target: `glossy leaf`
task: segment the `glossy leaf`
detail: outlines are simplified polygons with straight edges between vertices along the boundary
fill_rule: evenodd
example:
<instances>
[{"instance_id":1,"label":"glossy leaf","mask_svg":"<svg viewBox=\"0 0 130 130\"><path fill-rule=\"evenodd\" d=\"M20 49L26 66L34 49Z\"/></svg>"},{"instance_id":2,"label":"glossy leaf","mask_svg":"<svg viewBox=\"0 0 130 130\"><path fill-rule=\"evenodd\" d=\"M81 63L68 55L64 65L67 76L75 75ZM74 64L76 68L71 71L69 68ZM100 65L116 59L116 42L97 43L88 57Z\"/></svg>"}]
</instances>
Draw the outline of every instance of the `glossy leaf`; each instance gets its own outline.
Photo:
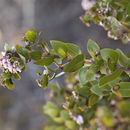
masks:
<instances>
[{"instance_id":1,"label":"glossy leaf","mask_svg":"<svg viewBox=\"0 0 130 130\"><path fill-rule=\"evenodd\" d=\"M110 94L109 90L110 88L110 86L106 85L101 88L98 87L100 86L93 86L90 90L95 94L99 96L105 96Z\"/></svg>"},{"instance_id":2,"label":"glossy leaf","mask_svg":"<svg viewBox=\"0 0 130 130\"><path fill-rule=\"evenodd\" d=\"M44 76L43 74L42 84L42 88L45 89L47 88L48 82L48 78L46 74Z\"/></svg>"},{"instance_id":3,"label":"glossy leaf","mask_svg":"<svg viewBox=\"0 0 130 130\"><path fill-rule=\"evenodd\" d=\"M11 73L5 73L7 72L3 73L2 72L1 76L7 79L9 79L13 76L12 75Z\"/></svg>"},{"instance_id":4,"label":"glossy leaf","mask_svg":"<svg viewBox=\"0 0 130 130\"><path fill-rule=\"evenodd\" d=\"M89 53L92 57L94 57L99 53L100 49L97 43L92 40L89 40L87 45L87 49Z\"/></svg>"},{"instance_id":5,"label":"glossy leaf","mask_svg":"<svg viewBox=\"0 0 130 130\"><path fill-rule=\"evenodd\" d=\"M12 84L12 80L10 79L6 79L5 82L6 87L11 90L13 90L15 88L13 82Z\"/></svg>"},{"instance_id":6,"label":"glossy leaf","mask_svg":"<svg viewBox=\"0 0 130 130\"><path fill-rule=\"evenodd\" d=\"M119 93L120 96L123 97L130 97L130 82L121 82L119 85L119 90L116 92Z\"/></svg>"},{"instance_id":7,"label":"glossy leaf","mask_svg":"<svg viewBox=\"0 0 130 130\"><path fill-rule=\"evenodd\" d=\"M40 60L42 55L42 52L39 50L35 50L37 51L32 51L31 50L30 55L33 60Z\"/></svg>"},{"instance_id":8,"label":"glossy leaf","mask_svg":"<svg viewBox=\"0 0 130 130\"><path fill-rule=\"evenodd\" d=\"M112 49L102 49L101 51L101 55L104 60L107 60L109 58L116 62L118 61L119 56L117 52Z\"/></svg>"},{"instance_id":9,"label":"glossy leaf","mask_svg":"<svg viewBox=\"0 0 130 130\"><path fill-rule=\"evenodd\" d=\"M79 79L80 83L84 85L85 83L86 85L86 82L90 81L95 80L96 76L97 75L93 74L95 73L90 70L86 68L82 68L79 72Z\"/></svg>"},{"instance_id":10,"label":"glossy leaf","mask_svg":"<svg viewBox=\"0 0 130 130\"><path fill-rule=\"evenodd\" d=\"M71 56L73 56L73 57L78 55L81 54L81 50L80 49L77 45L70 43L66 43L67 49L68 54Z\"/></svg>"},{"instance_id":11,"label":"glossy leaf","mask_svg":"<svg viewBox=\"0 0 130 130\"><path fill-rule=\"evenodd\" d=\"M22 55L23 56L27 58L31 58L30 57L28 50L18 45L16 45L16 51Z\"/></svg>"},{"instance_id":12,"label":"glossy leaf","mask_svg":"<svg viewBox=\"0 0 130 130\"><path fill-rule=\"evenodd\" d=\"M71 60L73 61L71 61L64 67L63 71L66 72L73 72L79 70L84 64L84 55L83 54L79 54L81 55L77 55L74 59Z\"/></svg>"},{"instance_id":13,"label":"glossy leaf","mask_svg":"<svg viewBox=\"0 0 130 130\"><path fill-rule=\"evenodd\" d=\"M115 50L118 52L119 56L119 64L124 67L127 67L130 63L130 58L129 58L119 49Z\"/></svg>"},{"instance_id":14,"label":"glossy leaf","mask_svg":"<svg viewBox=\"0 0 130 130\"><path fill-rule=\"evenodd\" d=\"M21 78L19 74L18 73L14 73L13 75L15 79L20 80Z\"/></svg>"},{"instance_id":15,"label":"glossy leaf","mask_svg":"<svg viewBox=\"0 0 130 130\"><path fill-rule=\"evenodd\" d=\"M65 44L66 43L64 43L60 41L57 41L54 40L50 41L50 42L54 50L57 54L59 57L64 58L66 57L67 53L67 48Z\"/></svg>"},{"instance_id":16,"label":"glossy leaf","mask_svg":"<svg viewBox=\"0 0 130 130\"><path fill-rule=\"evenodd\" d=\"M115 70L115 66L118 60L119 56L117 52L111 49L102 49L101 51L101 55L104 60L107 61L108 66L111 71L113 72Z\"/></svg>"},{"instance_id":17,"label":"glossy leaf","mask_svg":"<svg viewBox=\"0 0 130 130\"><path fill-rule=\"evenodd\" d=\"M100 79L99 83L99 87L101 87L105 85L119 77L123 71L121 70L117 70L111 74L105 76Z\"/></svg>"},{"instance_id":18,"label":"glossy leaf","mask_svg":"<svg viewBox=\"0 0 130 130\"><path fill-rule=\"evenodd\" d=\"M54 56L47 56L49 57L45 57L39 60L34 62L34 64L41 66L49 66L54 60Z\"/></svg>"}]
</instances>

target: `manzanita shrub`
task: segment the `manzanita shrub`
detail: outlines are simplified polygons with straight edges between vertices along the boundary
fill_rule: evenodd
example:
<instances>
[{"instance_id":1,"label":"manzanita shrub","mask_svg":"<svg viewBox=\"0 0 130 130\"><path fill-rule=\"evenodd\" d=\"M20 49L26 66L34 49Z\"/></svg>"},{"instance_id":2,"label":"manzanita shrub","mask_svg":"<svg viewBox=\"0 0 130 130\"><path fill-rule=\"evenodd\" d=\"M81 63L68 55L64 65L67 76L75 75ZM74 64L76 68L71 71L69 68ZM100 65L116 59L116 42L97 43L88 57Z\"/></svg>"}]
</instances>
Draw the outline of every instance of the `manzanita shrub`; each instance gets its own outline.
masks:
<instances>
[{"instance_id":1,"label":"manzanita shrub","mask_svg":"<svg viewBox=\"0 0 130 130\"><path fill-rule=\"evenodd\" d=\"M78 46L72 43L66 43L59 41L51 40L49 44L42 39L39 33L34 30L28 30L22 40L24 42L24 46L17 45L11 48L8 44L5 44L4 50L0 59L1 69L2 70L0 78L1 87L2 86L12 90L15 88L14 83L14 79L19 80L21 78L19 74L26 70L26 64L32 61L36 65L43 67L45 69L41 74L39 70L36 72L39 77L36 81L41 89L46 89L48 85L50 89L50 93L48 95L52 100L46 103L43 107L43 111L46 115L46 124L43 129L46 130L95 130L99 129L104 130L119 130L130 129L130 63L130 59L129 55L125 54L119 49L114 50L109 48L101 49L96 42L92 40L88 40L86 50L90 54L91 58L89 58L84 54ZM125 16L125 12L120 20L119 18L121 14L122 16L122 11L127 12L129 11L129 1L126 0L125 2L121 1L115 2L111 0L98 1L93 3L93 5L86 13L82 18L88 24L90 20L96 20L97 23L102 22L109 21L110 19L111 24L109 24L111 27L107 29L117 38L129 39L129 33L124 32L120 27L124 27L128 29L129 21L124 22L121 21ZM64 87L58 83L54 85L49 82L50 81L63 75L64 75L66 84ZM102 11L98 17L99 12L95 12L103 8L104 10L109 4L108 12L102 15ZM117 25L117 28L113 28L113 24ZM120 11L116 9L121 5ZM115 21L121 24L115 24ZM112 14L116 11L116 15ZM109 13L109 8L112 10ZM118 33L112 32L114 31Z\"/></svg>"},{"instance_id":2,"label":"manzanita shrub","mask_svg":"<svg viewBox=\"0 0 130 130\"><path fill-rule=\"evenodd\" d=\"M100 26L104 27L104 29L108 31L108 37L115 39L113 40L121 39L124 43L128 43L129 40L130 42L130 1L128 0L90 0L82 0L82 6L84 10L86 10L85 14L81 17L82 21L88 26L90 26L90 22L92 21L96 24L100 25Z\"/></svg>"}]
</instances>

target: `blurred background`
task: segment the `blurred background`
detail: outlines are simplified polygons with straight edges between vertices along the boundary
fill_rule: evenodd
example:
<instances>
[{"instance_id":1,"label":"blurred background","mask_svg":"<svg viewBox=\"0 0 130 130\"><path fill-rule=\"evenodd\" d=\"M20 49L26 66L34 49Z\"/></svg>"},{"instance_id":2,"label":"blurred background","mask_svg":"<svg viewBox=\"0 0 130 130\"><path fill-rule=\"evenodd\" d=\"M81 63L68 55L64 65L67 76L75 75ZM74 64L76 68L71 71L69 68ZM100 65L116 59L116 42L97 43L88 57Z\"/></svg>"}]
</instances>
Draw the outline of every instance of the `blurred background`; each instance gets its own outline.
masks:
<instances>
[{"instance_id":1,"label":"blurred background","mask_svg":"<svg viewBox=\"0 0 130 130\"><path fill-rule=\"evenodd\" d=\"M92 24L92 26L88 28L81 22L79 18L84 12L81 6L81 0L0 0L0 50L1 52L6 41L8 43L12 46L16 44L22 44L21 39L26 31L30 29L36 28L37 31L42 32L42 36L48 43L50 39L51 40L60 40L66 42L71 42L76 44L80 46L83 52L87 55L86 46L88 39L94 40L103 48L107 48L107 47L115 49L120 48L126 53L130 52L130 45L125 45L120 42L122 41L115 41L107 37L107 32L101 27L97 25ZM35 81L36 77L36 71L38 68L30 63L27 66L27 70L25 73L21 74L22 78L20 81L15 81L16 88L13 92L5 88L0 87L0 130L40 130L44 124L44 118L42 114L42 106L48 98L46 91L38 87Z\"/></svg>"}]
</instances>

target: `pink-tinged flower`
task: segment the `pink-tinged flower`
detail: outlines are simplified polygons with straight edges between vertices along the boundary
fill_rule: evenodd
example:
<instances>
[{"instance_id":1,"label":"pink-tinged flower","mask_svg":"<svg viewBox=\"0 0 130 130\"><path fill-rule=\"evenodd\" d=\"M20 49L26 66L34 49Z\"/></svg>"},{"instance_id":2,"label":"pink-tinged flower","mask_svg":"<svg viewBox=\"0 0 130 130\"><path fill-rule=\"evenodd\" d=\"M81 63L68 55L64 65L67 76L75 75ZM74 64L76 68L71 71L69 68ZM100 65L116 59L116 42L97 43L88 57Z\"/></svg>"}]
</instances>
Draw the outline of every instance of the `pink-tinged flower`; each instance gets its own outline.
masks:
<instances>
[{"instance_id":1,"label":"pink-tinged flower","mask_svg":"<svg viewBox=\"0 0 130 130\"><path fill-rule=\"evenodd\" d=\"M79 114L75 121L78 122L76 123L80 125L84 123L83 117L80 115Z\"/></svg>"},{"instance_id":2,"label":"pink-tinged flower","mask_svg":"<svg viewBox=\"0 0 130 130\"><path fill-rule=\"evenodd\" d=\"M21 70L18 66L16 69L17 72L21 72Z\"/></svg>"},{"instance_id":3,"label":"pink-tinged flower","mask_svg":"<svg viewBox=\"0 0 130 130\"><path fill-rule=\"evenodd\" d=\"M94 6L96 2L93 0L82 0L81 5L84 10L89 10Z\"/></svg>"},{"instance_id":4,"label":"pink-tinged flower","mask_svg":"<svg viewBox=\"0 0 130 130\"><path fill-rule=\"evenodd\" d=\"M29 42L25 42L25 45L29 45Z\"/></svg>"},{"instance_id":5,"label":"pink-tinged flower","mask_svg":"<svg viewBox=\"0 0 130 130\"><path fill-rule=\"evenodd\" d=\"M12 50L14 53L15 51L15 47L13 45Z\"/></svg>"},{"instance_id":6,"label":"pink-tinged flower","mask_svg":"<svg viewBox=\"0 0 130 130\"><path fill-rule=\"evenodd\" d=\"M12 66L8 66L8 70L12 73L13 71L13 67Z\"/></svg>"}]
</instances>

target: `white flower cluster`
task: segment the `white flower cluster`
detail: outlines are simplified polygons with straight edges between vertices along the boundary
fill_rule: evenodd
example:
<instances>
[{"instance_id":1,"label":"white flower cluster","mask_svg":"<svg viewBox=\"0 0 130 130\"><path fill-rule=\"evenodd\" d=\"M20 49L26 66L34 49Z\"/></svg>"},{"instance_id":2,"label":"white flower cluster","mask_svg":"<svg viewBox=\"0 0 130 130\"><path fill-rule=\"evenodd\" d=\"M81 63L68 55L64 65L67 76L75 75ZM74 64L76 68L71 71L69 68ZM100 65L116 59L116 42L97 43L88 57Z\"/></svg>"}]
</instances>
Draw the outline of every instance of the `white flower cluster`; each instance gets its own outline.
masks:
<instances>
[{"instance_id":1,"label":"white flower cluster","mask_svg":"<svg viewBox=\"0 0 130 130\"><path fill-rule=\"evenodd\" d=\"M72 113L73 112L69 112L70 117L73 118L74 122L75 120L77 124L80 125L84 123L84 121L82 115L79 115L75 117Z\"/></svg>"},{"instance_id":2,"label":"white flower cluster","mask_svg":"<svg viewBox=\"0 0 130 130\"><path fill-rule=\"evenodd\" d=\"M4 71L8 71L12 73L22 72L20 71L22 70L18 67L19 63L18 61L14 61L12 64L10 61L9 55L5 52L1 52L2 56L2 58L0 58L0 63L2 67L3 69L4 67Z\"/></svg>"},{"instance_id":3,"label":"white flower cluster","mask_svg":"<svg viewBox=\"0 0 130 130\"><path fill-rule=\"evenodd\" d=\"M92 8L94 6L96 2L93 0L82 0L81 5L84 10L88 10Z\"/></svg>"},{"instance_id":4,"label":"white flower cluster","mask_svg":"<svg viewBox=\"0 0 130 130\"><path fill-rule=\"evenodd\" d=\"M72 91L73 96L77 101L79 98L75 91Z\"/></svg>"}]
</instances>

